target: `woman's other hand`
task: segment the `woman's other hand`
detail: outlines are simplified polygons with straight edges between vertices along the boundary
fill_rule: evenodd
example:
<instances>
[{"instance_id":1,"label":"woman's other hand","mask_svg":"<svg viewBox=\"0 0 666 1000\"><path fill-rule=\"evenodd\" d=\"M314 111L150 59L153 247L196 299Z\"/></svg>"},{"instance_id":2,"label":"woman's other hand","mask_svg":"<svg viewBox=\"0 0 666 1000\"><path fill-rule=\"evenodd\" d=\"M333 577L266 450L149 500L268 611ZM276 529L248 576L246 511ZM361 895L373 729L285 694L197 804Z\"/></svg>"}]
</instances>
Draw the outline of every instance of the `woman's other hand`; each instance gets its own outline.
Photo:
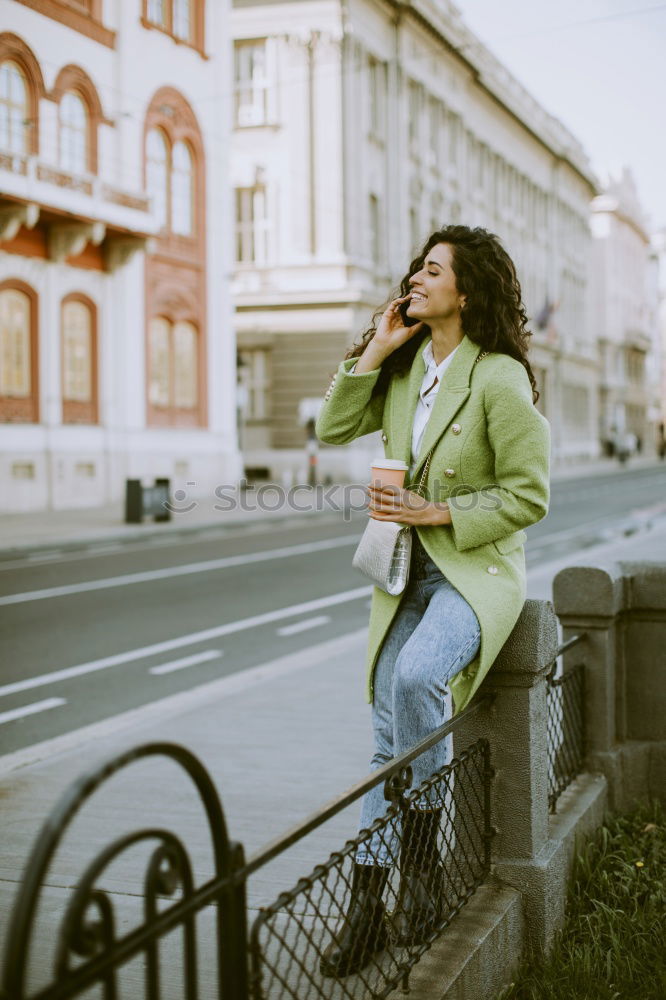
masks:
<instances>
[{"instance_id":1,"label":"woman's other hand","mask_svg":"<svg viewBox=\"0 0 666 1000\"><path fill-rule=\"evenodd\" d=\"M444 502L439 503L426 500L416 492L391 486L380 488L370 485L368 489L369 497L368 509L370 517L377 520L393 521L409 525L451 525L451 518L448 505Z\"/></svg>"},{"instance_id":2,"label":"woman's other hand","mask_svg":"<svg viewBox=\"0 0 666 1000\"><path fill-rule=\"evenodd\" d=\"M355 374L362 374L378 369L386 358L408 340L423 329L423 322L418 322L410 326L405 325L399 309L400 305L409 300L411 292L405 296L392 300L379 321L375 334L368 343L355 368Z\"/></svg>"}]
</instances>

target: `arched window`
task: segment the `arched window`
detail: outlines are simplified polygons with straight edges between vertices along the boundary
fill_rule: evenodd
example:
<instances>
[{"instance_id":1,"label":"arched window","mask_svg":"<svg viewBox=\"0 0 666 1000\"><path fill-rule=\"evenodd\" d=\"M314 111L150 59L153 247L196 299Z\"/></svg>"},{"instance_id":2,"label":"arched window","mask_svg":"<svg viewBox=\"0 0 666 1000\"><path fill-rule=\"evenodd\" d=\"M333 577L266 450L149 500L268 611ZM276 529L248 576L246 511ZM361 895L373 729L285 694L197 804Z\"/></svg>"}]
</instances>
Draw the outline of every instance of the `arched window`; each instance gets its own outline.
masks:
<instances>
[{"instance_id":1,"label":"arched window","mask_svg":"<svg viewBox=\"0 0 666 1000\"><path fill-rule=\"evenodd\" d=\"M185 321L175 323L173 331L174 393L173 403L175 407L181 409L194 409L197 405L197 331L193 324Z\"/></svg>"},{"instance_id":2,"label":"arched window","mask_svg":"<svg viewBox=\"0 0 666 1000\"><path fill-rule=\"evenodd\" d=\"M60 139L59 152L59 161L62 169L75 173L86 173L89 169L89 125L87 108L82 98L77 93L69 91L62 96L59 108Z\"/></svg>"},{"instance_id":3,"label":"arched window","mask_svg":"<svg viewBox=\"0 0 666 1000\"><path fill-rule=\"evenodd\" d=\"M181 94L172 87L162 87L153 96L146 115L145 136L145 185L162 228L155 242L157 252L146 260L146 425L154 427L200 427L206 425L206 261L205 153L200 129L192 108ZM201 6L191 2L190 8L197 17ZM176 11L170 0L169 12Z\"/></svg>"},{"instance_id":4,"label":"arched window","mask_svg":"<svg viewBox=\"0 0 666 1000\"><path fill-rule=\"evenodd\" d=\"M154 407L168 408L171 400L170 329L170 323L163 317L154 317L150 325L149 350L149 401Z\"/></svg>"},{"instance_id":5,"label":"arched window","mask_svg":"<svg viewBox=\"0 0 666 1000\"><path fill-rule=\"evenodd\" d=\"M168 225L169 181L169 149L166 138L162 130L158 128L153 128L147 133L146 148L146 181L148 193L153 200L154 209L161 229L166 229Z\"/></svg>"},{"instance_id":6,"label":"arched window","mask_svg":"<svg viewBox=\"0 0 666 1000\"><path fill-rule=\"evenodd\" d=\"M14 288L10 288L0 292L0 333L2 344L0 359L0 393L5 397L26 398L31 395L30 301L28 295Z\"/></svg>"},{"instance_id":7,"label":"arched window","mask_svg":"<svg viewBox=\"0 0 666 1000\"><path fill-rule=\"evenodd\" d=\"M73 296L63 300L62 311L62 330L61 334L62 370L63 423L97 423L96 376L96 339L94 306L86 301L83 296Z\"/></svg>"},{"instance_id":8,"label":"arched window","mask_svg":"<svg viewBox=\"0 0 666 1000\"><path fill-rule=\"evenodd\" d=\"M0 65L0 149L23 155L29 151L30 106L27 81L21 68L17 63L7 60Z\"/></svg>"},{"instance_id":9,"label":"arched window","mask_svg":"<svg viewBox=\"0 0 666 1000\"><path fill-rule=\"evenodd\" d=\"M149 349L149 401L151 406L161 411L163 416L173 419L178 411L195 411L198 406L198 333L193 323L182 320L173 323L164 317L153 317L150 326Z\"/></svg>"},{"instance_id":10,"label":"arched window","mask_svg":"<svg viewBox=\"0 0 666 1000\"><path fill-rule=\"evenodd\" d=\"M30 287L17 280L0 284L0 419L7 421L33 422L37 420L36 351L37 347L36 320L37 297Z\"/></svg>"},{"instance_id":11,"label":"arched window","mask_svg":"<svg viewBox=\"0 0 666 1000\"><path fill-rule=\"evenodd\" d=\"M186 142L180 141L174 144L172 155L171 196L172 194L171 221L173 232L182 235L191 235L193 231L194 199L194 181L192 157Z\"/></svg>"},{"instance_id":12,"label":"arched window","mask_svg":"<svg viewBox=\"0 0 666 1000\"><path fill-rule=\"evenodd\" d=\"M19 36L9 32L0 32L0 149L19 155L37 154L39 149L39 101L45 94L44 82L39 64L31 50Z\"/></svg>"}]
</instances>

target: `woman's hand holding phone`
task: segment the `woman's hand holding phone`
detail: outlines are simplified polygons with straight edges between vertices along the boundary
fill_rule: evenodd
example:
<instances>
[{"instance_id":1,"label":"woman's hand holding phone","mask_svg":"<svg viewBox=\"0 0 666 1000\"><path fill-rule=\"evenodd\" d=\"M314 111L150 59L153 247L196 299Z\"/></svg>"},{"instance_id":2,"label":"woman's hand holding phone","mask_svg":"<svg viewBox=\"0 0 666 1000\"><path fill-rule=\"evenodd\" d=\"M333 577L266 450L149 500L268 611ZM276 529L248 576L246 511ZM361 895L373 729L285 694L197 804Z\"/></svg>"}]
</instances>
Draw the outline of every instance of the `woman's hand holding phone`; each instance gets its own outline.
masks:
<instances>
[{"instance_id":1,"label":"woman's hand holding phone","mask_svg":"<svg viewBox=\"0 0 666 1000\"><path fill-rule=\"evenodd\" d=\"M375 334L369 342L355 367L355 373L361 374L373 371L380 367L385 359L408 340L421 330L424 324L420 322L407 327L400 312L400 306L409 300L411 292L405 296L397 298L392 301L382 315Z\"/></svg>"}]
</instances>

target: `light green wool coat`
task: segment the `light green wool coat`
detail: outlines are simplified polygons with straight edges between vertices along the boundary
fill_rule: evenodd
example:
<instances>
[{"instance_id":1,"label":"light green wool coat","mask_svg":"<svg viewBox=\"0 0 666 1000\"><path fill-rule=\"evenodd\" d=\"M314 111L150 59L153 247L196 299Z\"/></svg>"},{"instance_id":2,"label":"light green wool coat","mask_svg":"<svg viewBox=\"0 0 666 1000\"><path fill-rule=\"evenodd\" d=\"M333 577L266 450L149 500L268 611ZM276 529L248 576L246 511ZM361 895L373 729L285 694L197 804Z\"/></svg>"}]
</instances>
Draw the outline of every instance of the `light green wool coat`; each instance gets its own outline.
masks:
<instances>
[{"instance_id":1,"label":"light green wool coat","mask_svg":"<svg viewBox=\"0 0 666 1000\"><path fill-rule=\"evenodd\" d=\"M493 352L475 363L481 348L465 336L444 376L426 427L411 482L418 482L427 454L435 447L426 484L430 498L449 501L452 525L418 527L418 535L429 556L475 611L482 631L478 657L450 681L456 714L469 703L515 625L525 600L526 582L523 528L542 519L548 511L550 435L548 422L533 405L531 386L524 366L507 355ZM357 359L343 360L330 386L316 424L316 433L322 442L339 445L381 429L386 457L411 463L412 424L425 368L422 353L428 338L424 337L409 372L392 376L386 393L371 394L380 370L360 375L348 374ZM367 660L367 696L373 700L373 675L377 656L402 598L374 588L371 608Z\"/></svg>"}]
</instances>

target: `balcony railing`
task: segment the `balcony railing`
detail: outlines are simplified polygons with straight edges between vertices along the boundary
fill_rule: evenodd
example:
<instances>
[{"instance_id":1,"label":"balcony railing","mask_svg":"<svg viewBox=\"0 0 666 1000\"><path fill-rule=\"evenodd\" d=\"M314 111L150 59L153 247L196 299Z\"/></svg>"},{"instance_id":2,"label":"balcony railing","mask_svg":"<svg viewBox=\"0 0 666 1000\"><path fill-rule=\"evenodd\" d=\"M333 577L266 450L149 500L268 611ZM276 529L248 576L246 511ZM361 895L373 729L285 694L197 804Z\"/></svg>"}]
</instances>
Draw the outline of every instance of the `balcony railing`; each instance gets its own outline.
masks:
<instances>
[{"instance_id":1,"label":"balcony railing","mask_svg":"<svg viewBox=\"0 0 666 1000\"><path fill-rule=\"evenodd\" d=\"M114 216L118 214L118 223L124 228L152 235L158 228L151 215L151 199L142 192L127 191L108 183L101 177L90 174L79 174L64 170L55 165L43 162L36 157L0 150L0 171L3 175L1 185L4 194L46 208L65 209L70 215L73 207L68 201L68 193L83 196L92 203L84 209L81 205L81 214L114 225Z\"/></svg>"}]
</instances>

